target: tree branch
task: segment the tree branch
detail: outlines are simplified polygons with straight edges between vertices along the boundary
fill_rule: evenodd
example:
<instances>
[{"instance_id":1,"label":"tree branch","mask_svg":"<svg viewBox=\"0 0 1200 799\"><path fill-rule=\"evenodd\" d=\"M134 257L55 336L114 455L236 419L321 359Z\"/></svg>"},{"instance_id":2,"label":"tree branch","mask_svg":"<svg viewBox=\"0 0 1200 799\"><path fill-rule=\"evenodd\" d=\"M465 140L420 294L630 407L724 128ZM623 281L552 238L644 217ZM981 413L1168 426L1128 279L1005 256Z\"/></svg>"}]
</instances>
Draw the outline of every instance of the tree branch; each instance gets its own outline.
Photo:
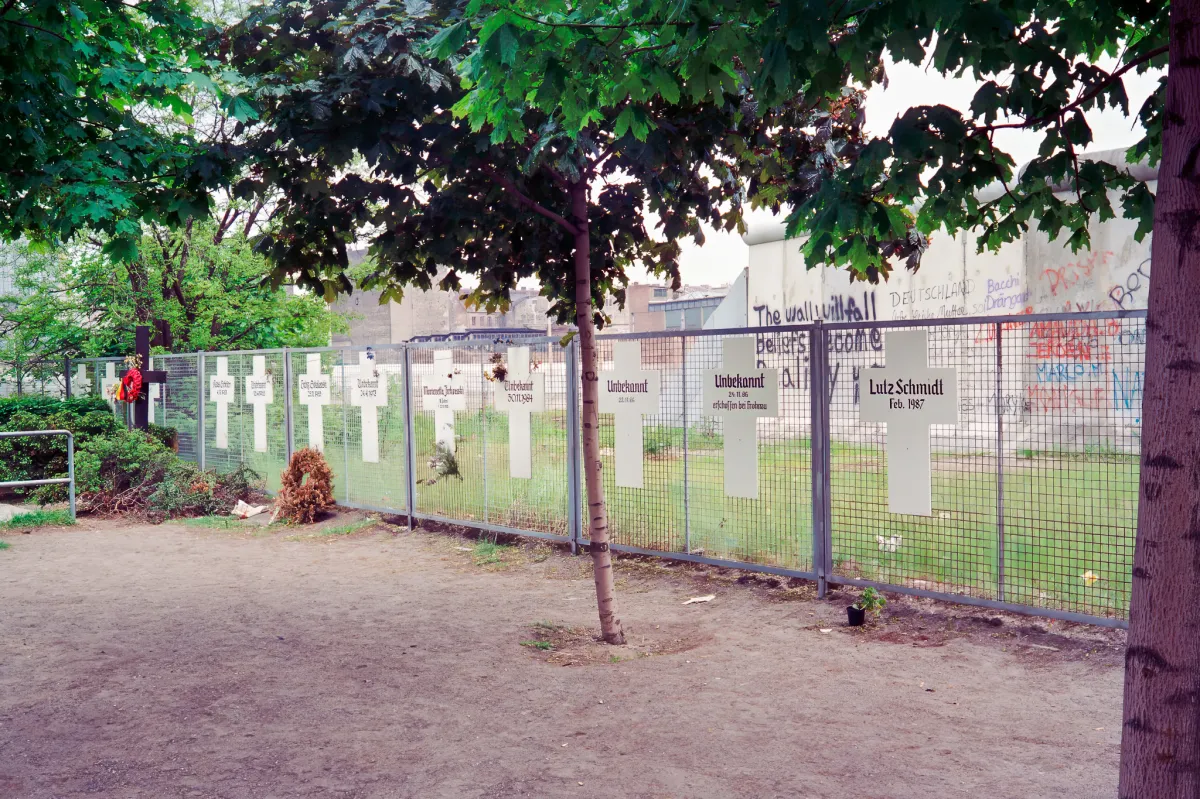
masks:
<instances>
[{"instance_id":1,"label":"tree branch","mask_svg":"<svg viewBox=\"0 0 1200 799\"><path fill-rule=\"evenodd\" d=\"M988 125L977 127L971 135L1002 129L1023 129L1054 120L1079 107L1084 103L1092 99L1127 72L1157 56L1168 52L1170 46L1164 45L1147 52L1108 75L1108 77L1090 90L1082 94L1072 102L1052 113L1020 122Z\"/></svg>"},{"instance_id":2,"label":"tree branch","mask_svg":"<svg viewBox=\"0 0 1200 799\"><path fill-rule=\"evenodd\" d=\"M485 165L481 165L481 171L488 175L499 185L507 190L518 204L524 205L531 210L556 223L573 236L578 234L578 228L564 217L546 208L523 193L511 180Z\"/></svg>"}]
</instances>

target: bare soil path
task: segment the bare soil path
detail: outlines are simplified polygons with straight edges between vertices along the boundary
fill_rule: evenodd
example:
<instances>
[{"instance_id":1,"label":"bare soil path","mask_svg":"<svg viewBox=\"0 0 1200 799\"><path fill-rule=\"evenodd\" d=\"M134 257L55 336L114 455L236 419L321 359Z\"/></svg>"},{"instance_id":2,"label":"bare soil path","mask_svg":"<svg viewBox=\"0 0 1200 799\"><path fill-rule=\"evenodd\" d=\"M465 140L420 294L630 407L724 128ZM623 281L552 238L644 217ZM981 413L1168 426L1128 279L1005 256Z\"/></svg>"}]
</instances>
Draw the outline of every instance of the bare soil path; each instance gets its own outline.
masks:
<instances>
[{"instance_id":1,"label":"bare soil path","mask_svg":"<svg viewBox=\"0 0 1200 799\"><path fill-rule=\"evenodd\" d=\"M863 634L848 631L842 604L805 599L807 588L768 587L745 578L619 561L618 605L633 646L613 651L569 631L597 626L587 561L544 548L513 549L498 563L478 565L463 538L380 526L346 536L295 536L295 531L202 529L87 520L73 529L3 536L12 546L0 552L0 797L341 797L861 797L1092 798L1115 795L1121 689L1120 634L964 611L897 599L889 622ZM713 602L684 606L685 598L715 592ZM557 650L521 644L536 640L558 641Z\"/></svg>"}]
</instances>

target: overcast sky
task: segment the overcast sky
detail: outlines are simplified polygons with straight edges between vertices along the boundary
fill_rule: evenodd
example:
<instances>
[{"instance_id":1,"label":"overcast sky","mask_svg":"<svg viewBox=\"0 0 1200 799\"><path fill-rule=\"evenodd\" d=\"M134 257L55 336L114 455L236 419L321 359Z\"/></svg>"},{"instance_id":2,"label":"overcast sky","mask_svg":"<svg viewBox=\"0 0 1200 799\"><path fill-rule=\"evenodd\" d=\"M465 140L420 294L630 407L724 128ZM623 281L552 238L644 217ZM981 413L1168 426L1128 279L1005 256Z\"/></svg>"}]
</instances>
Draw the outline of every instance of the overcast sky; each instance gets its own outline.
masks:
<instances>
[{"instance_id":1,"label":"overcast sky","mask_svg":"<svg viewBox=\"0 0 1200 799\"><path fill-rule=\"evenodd\" d=\"M978 84L969 78L947 78L932 70L926 71L914 65L889 63L887 68L890 84L889 88L876 87L867 94L867 133L878 136L886 134L895 119L913 105L928 104L931 99L963 111L967 110ZM681 276L686 285L730 283L748 263L748 248L738 235L707 230L707 240L703 248L686 241L681 262ZM1088 151L1104 150L1131 146L1142 136L1141 129L1134 118L1126 118L1119 110L1088 113L1094 140ZM1041 134L1016 130L1003 130L996 133L996 146L1010 153L1019 165L1035 156L1041 140ZM1127 74L1125 82L1131 111L1135 114L1156 86L1159 73L1149 73L1144 75ZM631 281L646 281L645 269L639 269L630 273Z\"/></svg>"}]
</instances>

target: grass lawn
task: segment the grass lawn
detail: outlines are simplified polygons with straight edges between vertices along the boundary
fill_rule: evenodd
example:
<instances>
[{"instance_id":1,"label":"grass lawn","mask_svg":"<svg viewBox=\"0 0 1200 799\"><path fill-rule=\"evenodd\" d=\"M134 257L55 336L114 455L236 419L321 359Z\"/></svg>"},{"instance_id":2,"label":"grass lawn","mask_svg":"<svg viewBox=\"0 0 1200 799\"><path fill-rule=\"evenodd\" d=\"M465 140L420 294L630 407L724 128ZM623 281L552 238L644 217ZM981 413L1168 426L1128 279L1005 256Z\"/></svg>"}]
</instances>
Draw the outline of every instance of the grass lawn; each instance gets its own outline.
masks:
<instances>
[{"instance_id":1,"label":"grass lawn","mask_svg":"<svg viewBox=\"0 0 1200 799\"><path fill-rule=\"evenodd\" d=\"M1023 453L1004 458L1003 546L997 502L996 458L990 455L934 455L932 517L896 516L887 511L886 462L881 448L834 443L831 454L833 555L835 574L989 598L999 598L1002 560L1005 600L1099 615L1123 616L1127 609L1137 506L1138 465L1135 457L1094 453L1084 455ZM644 489L617 488L613 483L612 427L601 427L604 473L612 533L617 543L666 551L701 551L708 556L806 570L812 569L810 442L804 438L759 445L759 500L725 497L721 438L698 428L689 432L689 458L686 465L689 500L685 519L682 428L646 428ZM508 478L507 415L474 413L456 418L460 479L451 476L417 488L418 511L565 535L567 527L567 464L562 412L535 415L533 423L533 480ZM434 476L426 463L434 448L432 414L416 414L417 476L422 480ZM895 553L878 541L900 536Z\"/></svg>"},{"instance_id":2,"label":"grass lawn","mask_svg":"<svg viewBox=\"0 0 1200 799\"><path fill-rule=\"evenodd\" d=\"M1138 462L1134 457L1095 452L1083 454L1022 452L1004 457L1004 513L998 513L996 459L992 455L934 454L933 517L898 516L888 513L885 458L880 447L834 443L831 454L833 563L837 575L1101 615L1126 615L1137 511ZM614 483L611 424L601 425L602 458L612 534L616 543L812 571L811 452L807 438L761 443L758 457L759 499L728 498L724 493L722 438L703 425L688 429L689 458L684 461L682 427L645 428L644 489L617 488ZM564 411L532 415L533 479L509 477L507 414L490 410L456 414L457 464L460 475L437 478L429 464L435 437L433 413L415 413L417 512L561 535L568 534L568 477ZM380 463L364 463L361 457L360 409L338 404L324 407L325 451L334 473L337 501L405 511L406 487L403 410L396 404L379 410ZM208 450L208 465L235 464L240 453L276 489L283 465L282 420L269 419L269 452L254 453L249 414L230 415L230 450ZM307 406L294 406L296 446L307 442ZM878 540L900 537L894 552ZM343 441L343 412L350 431Z\"/></svg>"}]
</instances>

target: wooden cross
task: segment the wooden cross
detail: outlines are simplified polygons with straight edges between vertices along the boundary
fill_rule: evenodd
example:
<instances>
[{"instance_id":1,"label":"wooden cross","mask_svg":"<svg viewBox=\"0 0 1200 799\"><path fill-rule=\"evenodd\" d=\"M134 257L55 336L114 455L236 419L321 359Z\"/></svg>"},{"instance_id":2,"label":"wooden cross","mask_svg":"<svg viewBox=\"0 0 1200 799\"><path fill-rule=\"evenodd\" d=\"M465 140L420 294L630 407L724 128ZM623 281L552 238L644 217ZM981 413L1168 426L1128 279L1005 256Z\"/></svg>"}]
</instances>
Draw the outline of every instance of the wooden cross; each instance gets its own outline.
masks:
<instances>
[{"instance_id":1,"label":"wooden cross","mask_svg":"<svg viewBox=\"0 0 1200 799\"><path fill-rule=\"evenodd\" d=\"M165 384L167 380L167 372L163 371L150 370L150 330L148 326L139 325L135 329L135 355L140 356L139 361L143 367L141 371L143 386L138 399L133 404L133 428L144 430L148 428L149 418L149 403L152 384ZM128 370L123 370L119 376L124 377Z\"/></svg>"}]
</instances>

